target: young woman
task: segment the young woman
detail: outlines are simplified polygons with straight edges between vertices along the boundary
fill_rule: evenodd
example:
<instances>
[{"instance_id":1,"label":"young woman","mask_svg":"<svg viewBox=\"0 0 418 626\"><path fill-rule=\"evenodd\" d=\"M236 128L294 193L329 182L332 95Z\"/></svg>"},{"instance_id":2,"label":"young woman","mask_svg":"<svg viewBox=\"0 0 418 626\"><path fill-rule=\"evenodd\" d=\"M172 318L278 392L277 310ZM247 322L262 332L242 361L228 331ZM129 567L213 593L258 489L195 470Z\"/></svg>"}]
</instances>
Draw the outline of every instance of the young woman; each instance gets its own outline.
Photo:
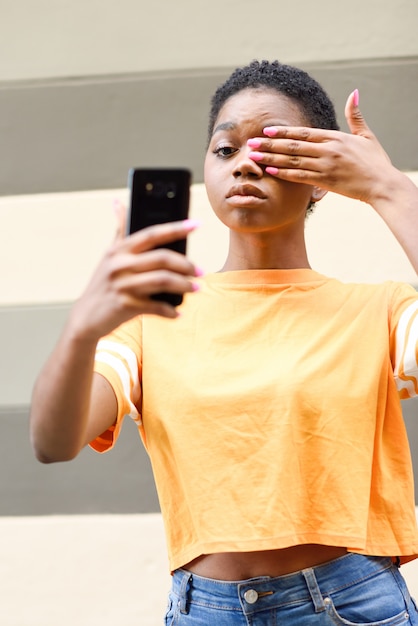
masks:
<instances>
[{"instance_id":1,"label":"young woman","mask_svg":"<svg viewBox=\"0 0 418 626\"><path fill-rule=\"evenodd\" d=\"M37 457L44 462L70 460L87 444L102 452L114 446L125 414L135 419L152 463L165 525L173 583L166 619L168 626L247 625L418 624L418 613L397 566L418 554L411 460L399 400L417 394L418 295L412 287L403 284L349 285L319 274L310 268L304 240L305 215L330 189L368 202L388 225L418 271L418 189L394 167L359 113L357 91L350 95L345 112L352 134L339 132L332 103L317 82L300 69L265 61L237 69L213 96L204 178L213 211L230 230L230 246L221 271L204 277L187 258L156 246L184 236L197 226L191 221L153 227L125 238L120 235L99 266L88 287L74 307L59 342L34 385L30 432ZM149 297L162 290L186 295L179 311Z\"/></svg>"}]
</instances>

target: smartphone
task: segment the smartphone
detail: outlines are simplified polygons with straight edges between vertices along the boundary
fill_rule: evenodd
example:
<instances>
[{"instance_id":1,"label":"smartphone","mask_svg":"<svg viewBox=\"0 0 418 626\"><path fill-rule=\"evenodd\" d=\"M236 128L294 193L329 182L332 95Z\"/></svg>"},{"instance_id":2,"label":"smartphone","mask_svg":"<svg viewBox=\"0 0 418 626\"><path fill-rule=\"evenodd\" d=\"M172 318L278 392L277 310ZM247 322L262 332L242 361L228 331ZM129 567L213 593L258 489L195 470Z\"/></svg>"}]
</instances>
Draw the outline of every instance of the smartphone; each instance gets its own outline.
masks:
<instances>
[{"instance_id":1,"label":"smartphone","mask_svg":"<svg viewBox=\"0 0 418 626\"><path fill-rule=\"evenodd\" d=\"M189 211L191 173L188 169L180 168L133 168L129 170L128 185L130 192L130 201L127 222L127 234L131 234L148 226L187 219ZM178 306L183 300L182 294L166 293L158 293L151 296L153 299L165 301L174 306ZM182 254L186 254L186 239L180 239L164 245L164 248L171 249Z\"/></svg>"}]
</instances>

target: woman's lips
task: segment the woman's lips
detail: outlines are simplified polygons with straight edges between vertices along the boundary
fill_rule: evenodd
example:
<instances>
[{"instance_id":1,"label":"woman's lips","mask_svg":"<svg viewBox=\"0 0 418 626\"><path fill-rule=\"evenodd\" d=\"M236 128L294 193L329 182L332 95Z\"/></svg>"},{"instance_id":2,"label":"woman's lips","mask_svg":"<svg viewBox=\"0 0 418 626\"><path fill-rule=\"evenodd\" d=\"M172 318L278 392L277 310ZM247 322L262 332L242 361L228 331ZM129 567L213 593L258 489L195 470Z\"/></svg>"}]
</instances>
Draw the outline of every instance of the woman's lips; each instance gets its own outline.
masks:
<instances>
[{"instance_id":1,"label":"woman's lips","mask_svg":"<svg viewBox=\"0 0 418 626\"><path fill-rule=\"evenodd\" d=\"M240 184L238 185L234 185L229 191L226 198L230 200L235 204L244 205L256 204L266 199L266 195L257 187L253 185L249 184Z\"/></svg>"},{"instance_id":2,"label":"woman's lips","mask_svg":"<svg viewBox=\"0 0 418 626\"><path fill-rule=\"evenodd\" d=\"M266 199L265 194L257 187L253 185L249 184L241 184L237 185L234 185L229 191L226 197L229 198L236 196L240 196L244 197L248 196L255 197L261 199Z\"/></svg>"}]
</instances>

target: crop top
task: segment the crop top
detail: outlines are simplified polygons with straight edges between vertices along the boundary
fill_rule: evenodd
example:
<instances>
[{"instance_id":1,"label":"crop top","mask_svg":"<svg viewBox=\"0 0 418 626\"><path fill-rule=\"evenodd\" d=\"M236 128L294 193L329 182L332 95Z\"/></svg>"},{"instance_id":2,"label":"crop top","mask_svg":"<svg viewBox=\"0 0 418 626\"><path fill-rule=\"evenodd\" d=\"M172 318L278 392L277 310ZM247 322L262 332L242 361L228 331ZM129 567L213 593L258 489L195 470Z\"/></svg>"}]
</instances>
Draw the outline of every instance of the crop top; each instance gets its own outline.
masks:
<instances>
[{"instance_id":1,"label":"crop top","mask_svg":"<svg viewBox=\"0 0 418 626\"><path fill-rule=\"evenodd\" d=\"M288 270L248 270L211 274L201 279L201 290L186 296L176 320L147 315L135 317L98 342L94 369L109 381L117 398L118 412L116 424L89 445L101 453L114 446L125 414L135 420L151 461L165 527L171 572L202 554L277 549L307 543L347 547L349 551L372 555L400 556L402 563L418 555L412 463L399 400L418 395L417 339L418 335L418 294L411 285L389 282L378 285L346 284L306 269Z\"/></svg>"}]
</instances>

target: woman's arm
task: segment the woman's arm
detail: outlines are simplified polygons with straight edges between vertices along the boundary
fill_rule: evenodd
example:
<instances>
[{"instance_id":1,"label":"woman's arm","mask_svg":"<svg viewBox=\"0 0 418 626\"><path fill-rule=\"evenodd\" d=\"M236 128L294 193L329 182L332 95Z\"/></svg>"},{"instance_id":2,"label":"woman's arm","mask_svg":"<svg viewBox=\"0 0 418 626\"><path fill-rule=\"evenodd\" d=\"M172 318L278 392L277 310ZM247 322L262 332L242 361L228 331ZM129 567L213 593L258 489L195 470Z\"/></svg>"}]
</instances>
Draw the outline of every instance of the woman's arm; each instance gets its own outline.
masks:
<instances>
[{"instance_id":1,"label":"woman's arm","mask_svg":"<svg viewBox=\"0 0 418 626\"><path fill-rule=\"evenodd\" d=\"M194 291L194 286L190 277L197 275L196 268L185 256L166 249L153 249L174 240L183 238L196 227L196 222L188 221L150 227L125 238L121 235L103 258L84 293L74 306L60 339L50 357L45 364L34 386L30 416L31 439L37 458L43 462L64 461L74 458L85 445L101 434L115 422L117 411L116 399L109 383L99 375L93 373L93 368L96 346L99 339L121 324L137 315L147 313L172 318L177 318L177 311L169 304L149 298L153 293L164 292L184 293Z\"/></svg>"},{"instance_id":2,"label":"woman's arm","mask_svg":"<svg viewBox=\"0 0 418 626\"><path fill-rule=\"evenodd\" d=\"M408 177L393 166L387 154L376 137L368 127L358 107L358 92L354 91L348 98L345 110L346 117L351 133L310 128L270 127L264 129L265 137L250 139L249 144L256 152L256 161L266 166L266 172L275 177L292 182L302 182L360 200L370 204L386 223L403 248L414 268L418 273L418 189Z\"/></svg>"},{"instance_id":3,"label":"woman's arm","mask_svg":"<svg viewBox=\"0 0 418 626\"><path fill-rule=\"evenodd\" d=\"M71 460L90 441L97 437L115 422L117 414L117 404L112 388L106 380L93 372L96 342L85 340L75 332L69 320L60 339L38 377L33 390L30 417L31 441L38 460L45 463Z\"/></svg>"}]
</instances>

